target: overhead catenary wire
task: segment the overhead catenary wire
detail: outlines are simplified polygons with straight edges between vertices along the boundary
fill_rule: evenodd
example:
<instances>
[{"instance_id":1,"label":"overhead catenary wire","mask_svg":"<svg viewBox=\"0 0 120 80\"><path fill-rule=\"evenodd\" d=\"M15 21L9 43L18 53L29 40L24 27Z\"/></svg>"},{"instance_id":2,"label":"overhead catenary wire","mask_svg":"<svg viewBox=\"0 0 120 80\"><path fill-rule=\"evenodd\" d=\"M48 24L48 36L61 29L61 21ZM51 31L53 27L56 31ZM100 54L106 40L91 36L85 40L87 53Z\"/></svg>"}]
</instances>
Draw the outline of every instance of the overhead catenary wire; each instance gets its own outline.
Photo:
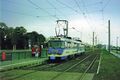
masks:
<instances>
[{"instance_id":1,"label":"overhead catenary wire","mask_svg":"<svg viewBox=\"0 0 120 80\"><path fill-rule=\"evenodd\" d=\"M85 12L83 12L79 4L80 3L76 1L78 0L74 0L80 11L83 15L84 18L89 26L90 26L93 32L93 27L91 25L88 20Z\"/></svg>"},{"instance_id":2,"label":"overhead catenary wire","mask_svg":"<svg viewBox=\"0 0 120 80\"><path fill-rule=\"evenodd\" d=\"M89 25L89 23L87 15L88 12L85 4L83 0L81 0L81 3L83 3L83 7L85 8L86 12L87 13L82 15L86 18L86 19ZM77 5L78 6L80 11L82 12L82 9L80 8L80 1L78 0L79 2L78 2L75 0L74 0ZM102 11L102 15L103 25L104 23L104 15L103 10L100 10L101 13ZM104 2L100 1L99 4L102 4ZM84 11L84 13L85 13L85 12ZM84 16L85 15L87 16ZM90 18L90 20L91 20L91 19ZM90 25L90 27L91 27L91 26Z\"/></svg>"},{"instance_id":3,"label":"overhead catenary wire","mask_svg":"<svg viewBox=\"0 0 120 80\"><path fill-rule=\"evenodd\" d=\"M104 23L104 18L105 20L104 13L106 7L107 7L111 0L107 0L107 2L106 3L103 1L105 0L101 0L101 12L102 16L103 26L105 26ZM102 4L104 3L106 4Z\"/></svg>"},{"instance_id":4,"label":"overhead catenary wire","mask_svg":"<svg viewBox=\"0 0 120 80\"><path fill-rule=\"evenodd\" d=\"M15 2L15 0L5 0L9 3L12 3L13 6L13 4L19 6L17 5L21 5L25 7L29 7L31 6L26 6L28 5L21 3L23 4Z\"/></svg>"},{"instance_id":5,"label":"overhead catenary wire","mask_svg":"<svg viewBox=\"0 0 120 80\"><path fill-rule=\"evenodd\" d=\"M40 17L48 17L55 16L53 14L49 15L40 15L36 14L38 15L34 14L29 13L31 12L27 13L26 12L19 10L21 9L15 10L17 9L11 9L7 8L6 10L5 8L1 10L4 11L11 14L11 13L14 14L26 16L35 17L39 18ZM6 0L8 3L8 4L12 4L14 8L15 7L24 6L24 8L27 7L33 8L33 6L29 6L24 4L18 3L14 2L16 1ZM63 16L63 14L59 14L61 15L56 14L56 16ZM66 16L67 15L71 15L71 16L75 14L64 14ZM44 8L47 9L55 9L53 8ZM37 11L39 8L36 8ZM65 8L65 7L64 6L64 8ZM56 9L57 9L57 8L56 7ZM26 10L27 12L27 9Z\"/></svg>"},{"instance_id":6,"label":"overhead catenary wire","mask_svg":"<svg viewBox=\"0 0 120 80\"><path fill-rule=\"evenodd\" d=\"M53 14L44 15L32 14L24 12L19 9L18 10L14 9L4 9L6 8L2 9L2 11L6 11L6 12L15 14L20 15L34 17L38 18L43 17L47 17L45 18L49 17L54 16ZM7 4L12 4L13 6L13 3L15 7L18 7L22 5L22 7L23 5L25 9L25 7L29 7L33 8L33 6L34 5L30 6L23 4L14 2L16 1L7 0L5 1L10 2ZM38 7L35 9L40 9ZM36 6L35 5L35 7L36 7ZM27 9L26 10L27 12Z\"/></svg>"},{"instance_id":7,"label":"overhead catenary wire","mask_svg":"<svg viewBox=\"0 0 120 80\"><path fill-rule=\"evenodd\" d=\"M50 17L54 15L35 15L31 14L18 11L15 11L7 9L3 9L2 11L9 13L20 15L33 17L37 18L44 17ZM68 14L72 16L73 15L75 14ZM61 15L56 15L59 16L63 16ZM68 15L67 13L66 15Z\"/></svg>"},{"instance_id":8,"label":"overhead catenary wire","mask_svg":"<svg viewBox=\"0 0 120 80\"><path fill-rule=\"evenodd\" d=\"M55 17L56 15L56 11L57 9L56 8L53 4L48 1L50 0L46 0L48 3L49 4L52 6L55 11Z\"/></svg>"},{"instance_id":9,"label":"overhead catenary wire","mask_svg":"<svg viewBox=\"0 0 120 80\"><path fill-rule=\"evenodd\" d=\"M58 0L56 0L56 1L65 6L72 10L80 15L81 15L78 10L77 10L66 4ZM86 19L87 16L86 16L84 12L82 13L85 19ZM91 28L92 28L88 20L86 20L88 24L88 26L89 24ZM77 2L76 3L79 7L78 3ZM81 11L80 7L79 6L80 11ZM77 0L75 0L75 1L76 1Z\"/></svg>"},{"instance_id":10,"label":"overhead catenary wire","mask_svg":"<svg viewBox=\"0 0 120 80\"><path fill-rule=\"evenodd\" d=\"M70 9L74 11L75 12L80 14L79 11L68 5L67 5L64 3L58 0L56 0L56 1Z\"/></svg>"},{"instance_id":11,"label":"overhead catenary wire","mask_svg":"<svg viewBox=\"0 0 120 80\"><path fill-rule=\"evenodd\" d=\"M107 0L107 2L106 3L103 1L105 0L101 0L101 11L103 24L104 27L104 12L106 7L107 7L111 0ZM102 4L104 3L106 4Z\"/></svg>"},{"instance_id":12,"label":"overhead catenary wire","mask_svg":"<svg viewBox=\"0 0 120 80\"><path fill-rule=\"evenodd\" d=\"M4 11L15 14L20 15L33 17L39 18L40 17L50 17L50 15L40 16L42 15L38 16L40 15L35 15L37 16L30 14L21 12L9 10L10 9L5 9L1 11Z\"/></svg>"},{"instance_id":13,"label":"overhead catenary wire","mask_svg":"<svg viewBox=\"0 0 120 80\"><path fill-rule=\"evenodd\" d=\"M30 4L29 6L23 3L18 3L12 0L6 0L8 2L8 4L11 4L14 5L15 7L18 7L18 6L24 6L24 8L29 7L29 8L34 8L33 5ZM43 8L47 10L48 9L49 10L49 9L54 9L54 8L50 8L49 6L48 8ZM65 8L65 7L60 7L60 10L61 8ZM36 8L36 9L39 9L39 8ZM56 9L59 9L59 8L56 8ZM16 6L15 6L16 5ZM35 6L36 7L36 6Z\"/></svg>"},{"instance_id":14,"label":"overhead catenary wire","mask_svg":"<svg viewBox=\"0 0 120 80\"><path fill-rule=\"evenodd\" d=\"M103 27L104 25L104 13L103 4L103 0L102 0L101 5L101 10L102 22Z\"/></svg>"},{"instance_id":15,"label":"overhead catenary wire","mask_svg":"<svg viewBox=\"0 0 120 80\"><path fill-rule=\"evenodd\" d=\"M102 8L104 11L106 7L107 7L111 0L107 0L106 4L102 7Z\"/></svg>"},{"instance_id":16,"label":"overhead catenary wire","mask_svg":"<svg viewBox=\"0 0 120 80\"><path fill-rule=\"evenodd\" d=\"M96 25L91 22L91 24L89 22L90 19L91 21L92 20L91 15L88 15L88 10L84 1L85 0L81 0L81 4L82 3L85 10L88 22L91 26L92 28L93 29L92 25L93 26L94 26ZM79 2L80 4L80 1L78 0ZM89 18L89 19L88 21L88 16Z\"/></svg>"},{"instance_id":17,"label":"overhead catenary wire","mask_svg":"<svg viewBox=\"0 0 120 80\"><path fill-rule=\"evenodd\" d=\"M48 13L47 14L52 16L53 18L58 19L60 19L56 16L54 15L50 15L52 14L50 13L44 9L37 5L37 4L30 0L26 0L33 5L38 8L44 12Z\"/></svg>"},{"instance_id":18,"label":"overhead catenary wire","mask_svg":"<svg viewBox=\"0 0 120 80\"><path fill-rule=\"evenodd\" d=\"M108 28L105 24L105 14L104 16L105 9L105 5L107 8L108 4L108 2L111 0L109 0L106 2L103 1L105 0L101 0L101 11L100 9L101 15L101 20L102 20L101 24L107 33L107 30ZM107 4L107 5L106 6L106 4Z\"/></svg>"},{"instance_id":19,"label":"overhead catenary wire","mask_svg":"<svg viewBox=\"0 0 120 80\"><path fill-rule=\"evenodd\" d=\"M54 6L49 0L46 0L50 6L51 5L53 8L54 10L55 8L55 15L58 16L56 15L57 11L61 14L65 17L67 17L63 15L65 14L61 13L63 12L61 11Z\"/></svg>"},{"instance_id":20,"label":"overhead catenary wire","mask_svg":"<svg viewBox=\"0 0 120 80\"><path fill-rule=\"evenodd\" d=\"M92 25L90 23L85 12L82 11L78 3L76 0L74 0L77 5L80 11L80 12L72 7L58 0L55 0L58 1L61 4L74 11L74 12L78 13L80 16L82 14L84 18L85 19L89 27L89 25L92 32L93 32L93 28ZM81 13L80 13L81 12Z\"/></svg>"},{"instance_id":21,"label":"overhead catenary wire","mask_svg":"<svg viewBox=\"0 0 120 80\"><path fill-rule=\"evenodd\" d=\"M98 1L98 2L87 4L86 7L95 6L100 4L101 2L102 1ZM96 1L97 1L98 0L96 0Z\"/></svg>"}]
</instances>

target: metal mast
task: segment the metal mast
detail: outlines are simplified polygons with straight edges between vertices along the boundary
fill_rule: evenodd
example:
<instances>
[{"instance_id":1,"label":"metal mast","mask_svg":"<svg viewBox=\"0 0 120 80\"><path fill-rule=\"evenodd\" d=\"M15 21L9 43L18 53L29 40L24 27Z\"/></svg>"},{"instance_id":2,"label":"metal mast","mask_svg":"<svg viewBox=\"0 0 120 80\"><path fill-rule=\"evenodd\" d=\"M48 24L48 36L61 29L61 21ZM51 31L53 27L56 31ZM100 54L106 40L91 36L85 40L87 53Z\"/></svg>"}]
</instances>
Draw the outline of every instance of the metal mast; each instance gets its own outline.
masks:
<instances>
[{"instance_id":1,"label":"metal mast","mask_svg":"<svg viewBox=\"0 0 120 80\"><path fill-rule=\"evenodd\" d=\"M110 49L111 51L110 46L110 40L111 42L110 38L111 40L110 28L110 20L108 20L108 50L110 54Z\"/></svg>"}]
</instances>

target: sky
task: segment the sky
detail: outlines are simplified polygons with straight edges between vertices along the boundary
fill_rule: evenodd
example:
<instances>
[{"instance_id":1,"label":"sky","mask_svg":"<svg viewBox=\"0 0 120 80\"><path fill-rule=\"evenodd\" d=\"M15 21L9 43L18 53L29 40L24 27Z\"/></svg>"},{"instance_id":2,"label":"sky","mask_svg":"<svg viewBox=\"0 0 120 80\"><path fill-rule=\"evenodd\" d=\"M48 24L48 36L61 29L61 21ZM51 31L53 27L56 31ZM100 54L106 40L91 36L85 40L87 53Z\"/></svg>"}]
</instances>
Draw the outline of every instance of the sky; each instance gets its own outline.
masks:
<instances>
[{"instance_id":1,"label":"sky","mask_svg":"<svg viewBox=\"0 0 120 80\"><path fill-rule=\"evenodd\" d=\"M69 24L68 25L69 29L68 35L72 37L80 37L80 38L83 42L92 44L92 35L94 31L97 38L97 43L107 44L108 42L108 20L112 21L111 22L111 43L112 45L116 45L116 37L119 37L119 47L120 45L120 4L120 0L0 0L0 22L4 22L5 23L10 27L24 26L27 30L28 32L35 31L36 31L41 34L45 35L45 37L55 36L55 27L57 27L58 26L56 22L56 20L67 20ZM60 27L61 33L62 35L63 33L63 28L62 26ZM74 27L75 29L72 28Z\"/></svg>"}]
</instances>

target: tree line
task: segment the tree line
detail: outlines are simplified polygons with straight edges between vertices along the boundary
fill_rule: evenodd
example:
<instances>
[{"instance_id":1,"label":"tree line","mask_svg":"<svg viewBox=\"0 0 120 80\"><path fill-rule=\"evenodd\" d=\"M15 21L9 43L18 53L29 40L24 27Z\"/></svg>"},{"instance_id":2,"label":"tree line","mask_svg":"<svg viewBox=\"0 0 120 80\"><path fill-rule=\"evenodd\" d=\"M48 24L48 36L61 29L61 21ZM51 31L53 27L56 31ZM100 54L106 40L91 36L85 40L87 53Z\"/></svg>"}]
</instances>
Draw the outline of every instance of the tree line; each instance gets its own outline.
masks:
<instances>
[{"instance_id":1,"label":"tree line","mask_svg":"<svg viewBox=\"0 0 120 80\"><path fill-rule=\"evenodd\" d=\"M5 23L1 22L0 23L0 50L3 49L14 49L12 50L19 49L27 49L31 47L33 45L40 45L44 43L46 39L44 36L45 35L40 34L35 31L31 32L28 33L26 29L22 26L13 28L14 27L8 27Z\"/></svg>"}]
</instances>

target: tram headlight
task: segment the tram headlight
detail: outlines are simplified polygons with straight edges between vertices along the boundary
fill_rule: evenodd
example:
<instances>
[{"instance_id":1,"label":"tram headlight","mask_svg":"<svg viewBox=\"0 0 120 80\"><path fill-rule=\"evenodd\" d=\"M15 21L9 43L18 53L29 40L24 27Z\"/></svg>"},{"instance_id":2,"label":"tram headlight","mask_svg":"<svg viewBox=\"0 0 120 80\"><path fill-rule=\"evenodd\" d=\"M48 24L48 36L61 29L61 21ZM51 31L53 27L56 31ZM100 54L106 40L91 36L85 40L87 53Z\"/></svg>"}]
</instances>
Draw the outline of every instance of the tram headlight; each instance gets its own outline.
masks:
<instances>
[{"instance_id":1,"label":"tram headlight","mask_svg":"<svg viewBox=\"0 0 120 80\"><path fill-rule=\"evenodd\" d=\"M56 54L61 55L63 51L62 50L58 50L58 53Z\"/></svg>"},{"instance_id":2,"label":"tram headlight","mask_svg":"<svg viewBox=\"0 0 120 80\"><path fill-rule=\"evenodd\" d=\"M58 53L56 54L61 55L63 53Z\"/></svg>"}]
</instances>

